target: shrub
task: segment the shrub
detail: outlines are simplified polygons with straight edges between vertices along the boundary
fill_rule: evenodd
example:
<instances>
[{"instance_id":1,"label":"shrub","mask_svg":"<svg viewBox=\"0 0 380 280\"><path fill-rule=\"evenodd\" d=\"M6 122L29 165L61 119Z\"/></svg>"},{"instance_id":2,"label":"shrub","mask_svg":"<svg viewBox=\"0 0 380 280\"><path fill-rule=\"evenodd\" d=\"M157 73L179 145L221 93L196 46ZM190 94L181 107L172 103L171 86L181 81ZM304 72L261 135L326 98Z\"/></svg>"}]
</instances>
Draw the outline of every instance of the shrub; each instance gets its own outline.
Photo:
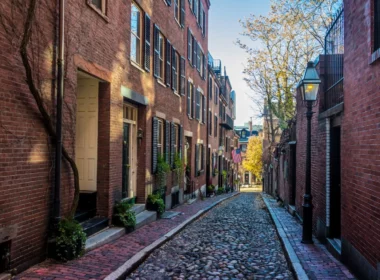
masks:
<instances>
[{"instance_id":1,"label":"shrub","mask_svg":"<svg viewBox=\"0 0 380 280\"><path fill-rule=\"evenodd\" d=\"M207 188L207 194L211 194L215 192L215 186L213 185L209 185Z\"/></svg>"},{"instance_id":2,"label":"shrub","mask_svg":"<svg viewBox=\"0 0 380 280\"><path fill-rule=\"evenodd\" d=\"M131 211L132 205L127 201L122 201L124 202L120 202L116 203L114 209L113 224L117 226L125 227L128 231L133 231L136 225L136 217L135 212Z\"/></svg>"},{"instance_id":3,"label":"shrub","mask_svg":"<svg viewBox=\"0 0 380 280\"><path fill-rule=\"evenodd\" d=\"M56 238L56 256L58 260L65 261L72 260L81 256L84 254L85 245L86 241L86 235L83 230L80 224L76 221L72 219L62 219L58 225L58 232Z\"/></svg>"},{"instance_id":4,"label":"shrub","mask_svg":"<svg viewBox=\"0 0 380 280\"><path fill-rule=\"evenodd\" d=\"M218 187L217 194L219 195L224 193L224 188L222 187Z\"/></svg>"},{"instance_id":5,"label":"shrub","mask_svg":"<svg viewBox=\"0 0 380 280\"><path fill-rule=\"evenodd\" d=\"M148 195L147 202L147 209L152 211L156 211L159 217L165 212L165 205L163 199L162 199L160 194L159 193L157 194L152 194Z\"/></svg>"}]
</instances>

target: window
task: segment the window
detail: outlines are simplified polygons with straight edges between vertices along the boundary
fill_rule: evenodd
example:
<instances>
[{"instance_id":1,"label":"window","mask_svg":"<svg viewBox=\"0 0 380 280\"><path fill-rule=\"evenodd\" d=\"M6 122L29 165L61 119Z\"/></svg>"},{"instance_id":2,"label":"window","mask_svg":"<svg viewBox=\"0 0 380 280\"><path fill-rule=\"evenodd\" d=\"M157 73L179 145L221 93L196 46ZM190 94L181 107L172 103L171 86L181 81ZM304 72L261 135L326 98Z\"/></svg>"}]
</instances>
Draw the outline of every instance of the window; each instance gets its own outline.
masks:
<instances>
[{"instance_id":1,"label":"window","mask_svg":"<svg viewBox=\"0 0 380 280\"><path fill-rule=\"evenodd\" d=\"M175 136L174 143L174 150L177 152L179 152L179 127L178 125L174 125L174 138Z\"/></svg>"},{"instance_id":2,"label":"window","mask_svg":"<svg viewBox=\"0 0 380 280\"><path fill-rule=\"evenodd\" d=\"M164 78L164 68L165 64L164 62L165 44L165 39L161 32L160 34L159 32L159 58L160 62L159 67L160 65L160 75L159 77L162 81Z\"/></svg>"},{"instance_id":3,"label":"window","mask_svg":"<svg viewBox=\"0 0 380 280\"><path fill-rule=\"evenodd\" d=\"M209 92L209 99L212 100L213 92L213 85L214 85L213 81L211 77L211 76L210 74L209 81L209 90L208 88Z\"/></svg>"},{"instance_id":4,"label":"window","mask_svg":"<svg viewBox=\"0 0 380 280\"><path fill-rule=\"evenodd\" d=\"M134 3L132 3L131 25L131 59L136 63L141 66L142 62L142 27L142 12L138 6Z\"/></svg>"},{"instance_id":5,"label":"window","mask_svg":"<svg viewBox=\"0 0 380 280\"><path fill-rule=\"evenodd\" d=\"M199 43L196 42L197 47L196 58L196 67L199 73L201 73L201 51Z\"/></svg>"},{"instance_id":6,"label":"window","mask_svg":"<svg viewBox=\"0 0 380 280\"><path fill-rule=\"evenodd\" d=\"M204 170L204 162L205 158L204 145L202 144L196 144L195 158L196 166L196 174L198 177L203 170Z\"/></svg>"},{"instance_id":7,"label":"window","mask_svg":"<svg viewBox=\"0 0 380 280\"><path fill-rule=\"evenodd\" d=\"M163 120L159 119L158 122L158 136L157 151L158 155L164 156L164 124Z\"/></svg>"},{"instance_id":8,"label":"window","mask_svg":"<svg viewBox=\"0 0 380 280\"><path fill-rule=\"evenodd\" d=\"M374 50L380 49L380 0L374 0L375 17L374 28Z\"/></svg>"},{"instance_id":9,"label":"window","mask_svg":"<svg viewBox=\"0 0 380 280\"><path fill-rule=\"evenodd\" d=\"M191 65L192 63L193 47L193 37L190 29L188 27L188 59L190 62Z\"/></svg>"},{"instance_id":10,"label":"window","mask_svg":"<svg viewBox=\"0 0 380 280\"><path fill-rule=\"evenodd\" d=\"M242 130L241 135L242 138L246 138L246 130Z\"/></svg>"},{"instance_id":11,"label":"window","mask_svg":"<svg viewBox=\"0 0 380 280\"><path fill-rule=\"evenodd\" d=\"M186 75L185 77L186 70L185 72L186 59L183 57L181 57L181 64L180 71L181 75L180 80L180 94L184 96L185 95L186 81Z\"/></svg>"},{"instance_id":12,"label":"window","mask_svg":"<svg viewBox=\"0 0 380 280\"><path fill-rule=\"evenodd\" d=\"M163 82L164 82L165 72L165 42L168 42L160 31L160 30L157 25L154 25L154 76Z\"/></svg>"},{"instance_id":13,"label":"window","mask_svg":"<svg viewBox=\"0 0 380 280\"><path fill-rule=\"evenodd\" d=\"M242 152L246 152L247 148L247 145L246 144L242 144L240 147Z\"/></svg>"},{"instance_id":14,"label":"window","mask_svg":"<svg viewBox=\"0 0 380 280\"><path fill-rule=\"evenodd\" d=\"M104 14L106 13L106 0L91 0L91 2L90 3L97 9Z\"/></svg>"},{"instance_id":15,"label":"window","mask_svg":"<svg viewBox=\"0 0 380 280\"><path fill-rule=\"evenodd\" d=\"M180 8L180 1L182 0L174 0L174 15L176 20L180 25L180 19L181 15Z\"/></svg>"},{"instance_id":16,"label":"window","mask_svg":"<svg viewBox=\"0 0 380 280\"><path fill-rule=\"evenodd\" d=\"M192 117L193 115L193 84L189 81L188 80L187 95L187 113L189 117Z\"/></svg>"},{"instance_id":17,"label":"window","mask_svg":"<svg viewBox=\"0 0 380 280\"><path fill-rule=\"evenodd\" d=\"M201 121L201 94L199 90L197 88L196 93L195 99L196 111L196 119L199 121Z\"/></svg>"},{"instance_id":18,"label":"window","mask_svg":"<svg viewBox=\"0 0 380 280\"><path fill-rule=\"evenodd\" d=\"M179 79L180 79L179 75L178 74L178 70L180 66L179 56L177 52L173 49L173 51L172 58L173 56L172 65L172 85L174 92L178 92Z\"/></svg>"}]
</instances>

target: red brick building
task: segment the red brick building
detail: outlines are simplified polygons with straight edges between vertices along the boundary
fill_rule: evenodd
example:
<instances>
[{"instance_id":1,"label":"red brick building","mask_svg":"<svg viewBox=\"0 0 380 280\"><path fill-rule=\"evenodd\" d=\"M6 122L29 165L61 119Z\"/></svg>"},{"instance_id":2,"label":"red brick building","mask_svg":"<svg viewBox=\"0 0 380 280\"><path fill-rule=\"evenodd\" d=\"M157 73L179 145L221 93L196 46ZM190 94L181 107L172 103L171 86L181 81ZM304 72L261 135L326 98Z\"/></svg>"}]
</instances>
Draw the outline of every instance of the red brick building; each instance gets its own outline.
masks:
<instances>
[{"instance_id":1,"label":"red brick building","mask_svg":"<svg viewBox=\"0 0 380 280\"><path fill-rule=\"evenodd\" d=\"M312 165L313 227L315 235L326 243L327 247L339 258L348 265L360 279L380 279L380 244L379 225L380 207L378 200L380 193L379 157L380 117L378 113L380 109L379 79L380 69L378 63L380 43L380 1L372 0L363 1L344 1L344 11L339 12L327 33L325 55L321 55L316 63L318 71L323 82L320 88L318 99L313 108L314 114L312 120ZM306 109L299 94L297 94L297 117L283 133L274 155L273 165L277 175L273 179L279 184L275 192L291 211L295 211L302 219L302 202L305 189L306 119L305 115Z\"/></svg>"},{"instance_id":2,"label":"red brick building","mask_svg":"<svg viewBox=\"0 0 380 280\"><path fill-rule=\"evenodd\" d=\"M185 181L176 180L173 172L167 178L165 197L167 210L189 198L190 193L205 190L208 172L212 173L212 156L221 146L225 146L220 166L232 172L231 157L232 135L233 121L234 100L230 97L232 87L226 74L214 79L214 89L209 93L208 74L208 22L209 0L118 1L94 0L68 0L65 9L65 79L63 127L64 145L78 166L81 192L77 214L83 219L97 217L97 223L106 226L110 224L115 201L134 197L137 203L145 203L146 196L157 189L154 178L159 155L172 166L177 153L183 157L186 165ZM1 60L0 65L0 192L1 256L9 256L1 263L0 272L10 269L22 270L46 257L50 221L52 217L54 170L54 141L45 130L39 113L25 81L25 72L18 49L21 42L23 22L29 7L13 7L11 0L0 3L1 12L7 17L6 28L0 27ZM56 70L58 35L57 3L46 5L44 1L37 1L36 16L29 51L34 80L43 98L45 107L55 121L57 75ZM63 161L60 205L62 216L69 212L74 194L72 174L67 162ZM209 105L213 116L212 133L208 138ZM218 119L215 127L215 115Z\"/></svg>"}]
</instances>

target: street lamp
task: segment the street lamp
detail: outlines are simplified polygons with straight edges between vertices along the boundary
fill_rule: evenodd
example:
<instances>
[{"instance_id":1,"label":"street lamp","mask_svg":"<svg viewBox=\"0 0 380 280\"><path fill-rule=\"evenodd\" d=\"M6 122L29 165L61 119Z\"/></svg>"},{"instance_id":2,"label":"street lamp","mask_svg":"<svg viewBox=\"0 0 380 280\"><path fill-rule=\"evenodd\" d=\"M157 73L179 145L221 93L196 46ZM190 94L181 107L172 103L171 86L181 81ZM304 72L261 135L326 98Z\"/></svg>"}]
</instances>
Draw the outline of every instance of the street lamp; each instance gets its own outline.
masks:
<instances>
[{"instance_id":1,"label":"street lamp","mask_svg":"<svg viewBox=\"0 0 380 280\"><path fill-rule=\"evenodd\" d=\"M319 88L321 81L318 74L316 70L313 62L308 62L304 75L297 87L301 92L302 98L307 104L307 111L306 115L307 119L307 139L306 162L306 179L304 199L303 206L303 226L302 243L309 244L313 244L312 233L312 207L311 184L311 119L313 114L312 109L313 102L316 101Z\"/></svg>"}]
</instances>

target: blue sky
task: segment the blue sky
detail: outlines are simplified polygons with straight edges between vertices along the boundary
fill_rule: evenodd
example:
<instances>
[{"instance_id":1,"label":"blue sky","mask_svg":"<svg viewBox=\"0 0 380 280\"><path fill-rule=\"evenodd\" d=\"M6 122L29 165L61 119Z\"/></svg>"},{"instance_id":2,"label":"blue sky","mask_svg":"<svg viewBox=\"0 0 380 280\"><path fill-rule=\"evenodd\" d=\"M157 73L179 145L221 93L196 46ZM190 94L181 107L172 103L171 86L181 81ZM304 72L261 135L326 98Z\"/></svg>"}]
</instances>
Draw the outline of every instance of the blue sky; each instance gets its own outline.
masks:
<instances>
[{"instance_id":1,"label":"blue sky","mask_svg":"<svg viewBox=\"0 0 380 280\"><path fill-rule=\"evenodd\" d=\"M209 14L209 51L215 59L221 59L223 66L227 66L227 73L230 78L232 85L236 92L237 96L237 118L234 125L241 125L249 121L249 117L255 117L255 113L252 108L253 104L247 96L251 92L243 80L243 74L244 64L247 60L247 54L235 44L237 38L243 38L240 34L243 30L239 22L240 19L248 18L251 13L257 15L262 14L264 15L268 13L270 5L270 0L211 0L211 8ZM261 124L261 120L254 119L254 123ZM254 46L253 41L250 45Z\"/></svg>"}]
</instances>

